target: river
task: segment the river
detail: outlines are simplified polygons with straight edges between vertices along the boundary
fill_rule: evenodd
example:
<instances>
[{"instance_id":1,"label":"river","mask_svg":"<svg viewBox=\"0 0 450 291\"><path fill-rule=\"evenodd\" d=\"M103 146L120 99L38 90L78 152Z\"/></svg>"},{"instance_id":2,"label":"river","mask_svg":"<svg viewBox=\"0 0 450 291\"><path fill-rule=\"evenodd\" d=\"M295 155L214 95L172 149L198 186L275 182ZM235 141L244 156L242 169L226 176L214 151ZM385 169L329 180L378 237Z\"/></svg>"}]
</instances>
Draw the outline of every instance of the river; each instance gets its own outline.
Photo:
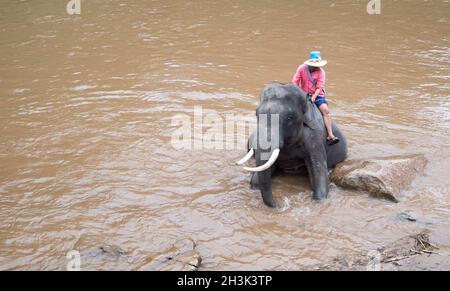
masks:
<instances>
[{"instance_id":1,"label":"river","mask_svg":"<svg viewBox=\"0 0 450 291\"><path fill-rule=\"evenodd\" d=\"M17 1L7 0L0 7L0 119L0 270L65 270L67 261L66 254L73 249L81 251L104 245L119 246L131 254L126 264L107 261L81 265L85 269L134 269L177 239L193 238L203 259L202 270L292 270L309 267L355 251L369 251L425 227L450 236L450 29L450 3L446 1L381 1L381 15L369 15L366 8L367 1L266 1L177 1L99 0L81 1L81 15L68 15L65 0ZM279 207L275 210L265 207L259 193L249 189L249 174L232 163L246 154L244 149L177 149L172 144L174 115L193 117L196 106L224 118L230 114L253 117L262 87L273 81L289 82L299 64L305 60L310 50L320 50L327 61L327 86L333 118L349 138L349 159L422 153L430 160L424 174L416 179L398 204L373 198L364 193L342 190L332 184L329 199L322 203L313 202L307 178L283 175L274 178L274 195ZM399 223L395 218L402 212L412 213L420 223Z\"/></svg>"}]
</instances>

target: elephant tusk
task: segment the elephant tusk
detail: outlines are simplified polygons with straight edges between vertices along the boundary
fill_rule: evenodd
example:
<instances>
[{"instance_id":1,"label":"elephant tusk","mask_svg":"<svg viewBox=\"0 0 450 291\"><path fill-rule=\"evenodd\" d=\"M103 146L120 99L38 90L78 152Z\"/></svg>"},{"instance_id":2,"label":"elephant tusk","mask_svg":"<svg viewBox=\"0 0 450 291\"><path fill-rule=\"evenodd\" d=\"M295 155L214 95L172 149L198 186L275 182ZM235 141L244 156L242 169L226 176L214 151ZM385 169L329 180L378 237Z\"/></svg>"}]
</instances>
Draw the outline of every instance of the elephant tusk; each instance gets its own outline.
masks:
<instances>
[{"instance_id":1,"label":"elephant tusk","mask_svg":"<svg viewBox=\"0 0 450 291\"><path fill-rule=\"evenodd\" d=\"M266 170L270 168L276 161L279 155L280 151L280 149L275 149L272 153L270 158L265 164L258 167L253 168L251 167L244 167L245 170L252 172L261 172Z\"/></svg>"},{"instance_id":2,"label":"elephant tusk","mask_svg":"<svg viewBox=\"0 0 450 291\"><path fill-rule=\"evenodd\" d=\"M252 147L244 158L236 162L237 165L241 165L245 163L251 158L252 158L254 154L254 150Z\"/></svg>"}]
</instances>

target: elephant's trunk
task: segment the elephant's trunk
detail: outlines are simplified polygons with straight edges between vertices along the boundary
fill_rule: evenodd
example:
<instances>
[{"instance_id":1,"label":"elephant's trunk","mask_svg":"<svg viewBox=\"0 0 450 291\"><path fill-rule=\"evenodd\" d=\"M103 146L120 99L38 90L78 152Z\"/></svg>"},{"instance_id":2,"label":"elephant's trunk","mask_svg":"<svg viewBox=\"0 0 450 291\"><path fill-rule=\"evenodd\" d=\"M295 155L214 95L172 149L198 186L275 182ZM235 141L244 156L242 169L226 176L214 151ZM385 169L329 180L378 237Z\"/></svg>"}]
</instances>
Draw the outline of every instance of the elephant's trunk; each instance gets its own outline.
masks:
<instances>
[{"instance_id":1,"label":"elephant's trunk","mask_svg":"<svg viewBox=\"0 0 450 291\"><path fill-rule=\"evenodd\" d=\"M259 185L263 200L266 205L273 208L277 207L273 199L272 191L271 174L273 169L269 168L264 170L257 173L258 175ZM262 154L261 150L256 151L256 159L257 167L261 167L265 164L267 164L264 159L263 160L261 156Z\"/></svg>"},{"instance_id":2,"label":"elephant's trunk","mask_svg":"<svg viewBox=\"0 0 450 291\"><path fill-rule=\"evenodd\" d=\"M281 129L279 125L279 114L272 114L266 115L262 115L258 115L257 141L256 156L255 154L256 162L256 168L244 168L249 171L257 172L259 185L264 203L268 206L274 208L276 205L273 199L271 178L276 161L280 153L280 150L283 146Z\"/></svg>"}]
</instances>

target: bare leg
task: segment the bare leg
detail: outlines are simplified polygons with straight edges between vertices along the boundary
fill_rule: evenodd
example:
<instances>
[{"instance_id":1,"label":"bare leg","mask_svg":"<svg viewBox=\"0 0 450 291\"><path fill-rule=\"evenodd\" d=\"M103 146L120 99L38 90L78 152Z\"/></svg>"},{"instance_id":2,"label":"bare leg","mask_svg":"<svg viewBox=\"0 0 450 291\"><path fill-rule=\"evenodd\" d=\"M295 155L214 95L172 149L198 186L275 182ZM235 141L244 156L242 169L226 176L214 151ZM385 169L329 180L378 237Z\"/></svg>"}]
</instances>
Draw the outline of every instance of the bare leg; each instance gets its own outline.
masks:
<instances>
[{"instance_id":1,"label":"bare leg","mask_svg":"<svg viewBox=\"0 0 450 291\"><path fill-rule=\"evenodd\" d=\"M323 116L325 125L327 130L328 138L330 139L334 139L335 137L332 130L332 123L329 110L327 104L322 104L319 108Z\"/></svg>"}]
</instances>

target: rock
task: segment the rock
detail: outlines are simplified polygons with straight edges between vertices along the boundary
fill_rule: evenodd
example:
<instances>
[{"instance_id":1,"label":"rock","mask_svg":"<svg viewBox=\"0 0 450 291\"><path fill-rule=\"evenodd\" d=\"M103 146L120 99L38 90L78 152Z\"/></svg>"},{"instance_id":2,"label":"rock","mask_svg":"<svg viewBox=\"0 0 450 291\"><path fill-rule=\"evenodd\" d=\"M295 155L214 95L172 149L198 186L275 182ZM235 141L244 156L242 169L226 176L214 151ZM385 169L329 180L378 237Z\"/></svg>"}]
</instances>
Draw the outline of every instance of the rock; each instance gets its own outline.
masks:
<instances>
[{"instance_id":1,"label":"rock","mask_svg":"<svg viewBox=\"0 0 450 291\"><path fill-rule=\"evenodd\" d=\"M405 236L383 247L366 252L362 251L358 251L353 254L342 257L337 257L325 264L313 267L312 269L319 270L361 271L370 270L395 271L401 270L405 271L432 270L450 270L450 252L431 242L431 234L429 230L424 230L417 234Z\"/></svg>"},{"instance_id":2,"label":"rock","mask_svg":"<svg viewBox=\"0 0 450 291\"><path fill-rule=\"evenodd\" d=\"M120 256L129 254L130 253L117 246L109 245L105 245L97 248L92 249L87 251L87 256L94 258L101 257L116 258L120 257Z\"/></svg>"},{"instance_id":3,"label":"rock","mask_svg":"<svg viewBox=\"0 0 450 291\"><path fill-rule=\"evenodd\" d=\"M445 249L448 249L450 252L450 236L448 235L448 231L446 228L442 228L440 231L436 231L431 233L429 237L429 239L432 244L445 246Z\"/></svg>"},{"instance_id":4,"label":"rock","mask_svg":"<svg viewBox=\"0 0 450 291\"><path fill-rule=\"evenodd\" d=\"M408 213L403 212L401 213L396 216L396 220L398 221L405 222L417 222L417 219L412 216Z\"/></svg>"},{"instance_id":5,"label":"rock","mask_svg":"<svg viewBox=\"0 0 450 291\"><path fill-rule=\"evenodd\" d=\"M132 255L130 251L125 250L118 246L114 245L105 245L97 247L90 249L85 249L80 252L82 265L82 269L87 271L92 270L109 270L113 271L126 270L130 270L130 260L132 259Z\"/></svg>"},{"instance_id":6,"label":"rock","mask_svg":"<svg viewBox=\"0 0 450 291\"><path fill-rule=\"evenodd\" d=\"M112 256L119 256L128 254L129 253L121 248L121 247L109 245L105 245L105 246L98 247L100 248L98 249L104 253L108 254Z\"/></svg>"},{"instance_id":7,"label":"rock","mask_svg":"<svg viewBox=\"0 0 450 291\"><path fill-rule=\"evenodd\" d=\"M426 158L422 155L409 155L407 156L396 156L370 159L368 160L358 160L348 161L338 164L331 176L331 181L340 187L358 190L366 191L376 197L385 198L393 201L398 202L401 191L409 186L417 175L423 171L428 162Z\"/></svg>"},{"instance_id":8,"label":"rock","mask_svg":"<svg viewBox=\"0 0 450 291\"><path fill-rule=\"evenodd\" d=\"M165 250L151 259L151 260L138 268L138 270L143 271L193 271L198 270L201 264L202 259L199 253L195 249L196 245L191 239L186 239L175 242L169 249Z\"/></svg>"},{"instance_id":9,"label":"rock","mask_svg":"<svg viewBox=\"0 0 450 291\"><path fill-rule=\"evenodd\" d=\"M383 263L397 262L399 258L400 259L408 258L417 254L424 250L431 248L429 241L429 230L425 230L415 235L411 235L401 238L386 246L379 249L382 255Z\"/></svg>"},{"instance_id":10,"label":"rock","mask_svg":"<svg viewBox=\"0 0 450 291\"><path fill-rule=\"evenodd\" d=\"M422 225L423 227L427 227L436 223L432 218L425 216L420 212L415 211L411 210L406 210L393 216L393 220L397 223L415 223L418 225Z\"/></svg>"}]
</instances>

